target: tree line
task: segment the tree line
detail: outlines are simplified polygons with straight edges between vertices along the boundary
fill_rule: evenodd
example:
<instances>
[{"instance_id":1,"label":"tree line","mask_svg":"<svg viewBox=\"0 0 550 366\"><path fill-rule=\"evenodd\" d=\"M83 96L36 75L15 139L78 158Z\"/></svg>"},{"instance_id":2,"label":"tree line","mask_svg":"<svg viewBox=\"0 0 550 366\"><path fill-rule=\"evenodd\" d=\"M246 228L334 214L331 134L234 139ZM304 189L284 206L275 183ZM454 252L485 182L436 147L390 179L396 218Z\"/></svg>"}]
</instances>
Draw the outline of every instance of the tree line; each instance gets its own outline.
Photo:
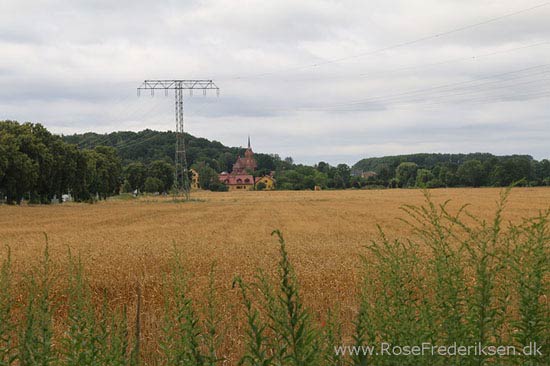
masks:
<instances>
[{"instance_id":1,"label":"tree line","mask_svg":"<svg viewBox=\"0 0 550 366\"><path fill-rule=\"evenodd\" d=\"M145 192L167 192L171 189L173 182L173 174L175 133L171 132L152 131L147 129L139 132L124 131L106 134L88 133L63 136L64 141L78 146L82 148L92 148L103 145L112 147L117 150L123 166L123 173L121 178L123 191L128 192L138 191ZM217 191L226 191L226 187L218 181L218 174L224 171L230 172L238 156L244 156L245 147L228 147L217 141L212 141L185 134L187 160L189 167L196 170L199 174L199 183L201 188ZM258 164L258 170L250 173L258 177L268 174L272 171L285 171L295 166L290 158L282 158L275 154L254 153Z\"/></svg>"},{"instance_id":2,"label":"tree line","mask_svg":"<svg viewBox=\"0 0 550 366\"><path fill-rule=\"evenodd\" d=\"M60 199L63 194L70 193L75 201L91 201L124 192L170 192L174 182L173 151L176 135L172 132L161 132L149 130L138 132L116 132L108 134L85 133L68 136L53 135L40 124L0 121L0 199L10 203L19 203L24 199L34 203L49 203L55 197ZM276 188L284 190L327 189L366 188L458 187L507 186L516 182L531 186L550 185L550 161L546 159L538 161L527 155L497 156L486 153L460 154L417 154L363 159L351 167L345 164L331 165L323 161L311 166L295 163L291 157L282 158L275 154L254 153L259 169L250 173L258 177L275 172ZM228 189L217 180L221 171L230 171L237 157L244 154L245 149L241 147L228 147L218 142L186 135L188 165L199 173L199 184L204 189L222 191Z\"/></svg>"},{"instance_id":3,"label":"tree line","mask_svg":"<svg viewBox=\"0 0 550 366\"><path fill-rule=\"evenodd\" d=\"M471 154L417 154L364 159L359 162L352 168L356 171L371 171L377 174L368 178L365 183L390 187L399 187L403 188L420 187L434 188L443 187L481 187L494 186L499 187L508 186L515 183L526 186L550 186L550 162L547 158L538 161L527 155L496 156L488 153L473 153Z\"/></svg>"},{"instance_id":4,"label":"tree line","mask_svg":"<svg viewBox=\"0 0 550 366\"><path fill-rule=\"evenodd\" d=\"M113 147L99 146L92 149L80 149L75 145L64 142L62 138L52 134L39 124L27 123L20 124L14 121L0 121L0 200L5 200L8 204L19 203L24 199L32 203L50 203L53 198L61 199L63 194L70 193L73 199L77 201L89 201L110 196L118 193L120 185L121 163L116 151Z\"/></svg>"}]
</instances>

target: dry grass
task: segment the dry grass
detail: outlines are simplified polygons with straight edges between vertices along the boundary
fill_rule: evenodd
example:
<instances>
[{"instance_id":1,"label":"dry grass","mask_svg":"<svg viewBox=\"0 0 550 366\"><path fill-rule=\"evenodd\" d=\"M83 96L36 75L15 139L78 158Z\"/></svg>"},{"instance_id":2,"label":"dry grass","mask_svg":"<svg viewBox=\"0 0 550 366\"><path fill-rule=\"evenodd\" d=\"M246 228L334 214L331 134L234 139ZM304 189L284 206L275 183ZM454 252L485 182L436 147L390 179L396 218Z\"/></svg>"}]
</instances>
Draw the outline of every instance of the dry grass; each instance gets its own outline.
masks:
<instances>
[{"instance_id":1,"label":"dry grass","mask_svg":"<svg viewBox=\"0 0 550 366\"><path fill-rule=\"evenodd\" d=\"M169 270L174 244L183 255L186 265L193 274L191 281L191 297L203 302L211 263L217 262L217 284L222 301L221 311L227 335L224 343L225 355L233 365L236 357L230 350L241 349L241 307L238 294L230 288L234 275L242 275L247 281L259 267L273 272L278 259L278 246L270 234L274 228L284 232L290 254L303 290L304 302L323 316L327 307L338 303L344 319L351 319L356 310L356 287L359 282L359 253L365 253L363 246L376 237L376 224L381 225L391 237L407 237L411 230L395 218L405 216L398 208L404 204L422 204L422 192L417 190L383 190L372 191L272 192L195 193L198 201L187 203L172 203L170 199L150 198L128 201L115 200L94 205L70 204L60 206L0 207L0 245L9 245L12 249L13 264L16 272L23 272L38 261L45 244L44 233L48 236L52 257L61 272L66 268L68 247L81 254L95 293L100 294L106 289L112 304L135 303L135 283L140 283L143 289L143 335L145 339L157 336L158 320L162 314L162 276ZM471 213L487 218L494 212L500 189L442 189L432 191L435 202L452 199L451 209L466 203L472 203ZM512 192L504 218L515 222L522 217L532 216L550 206L550 188L518 188ZM61 294L62 283L57 290Z\"/></svg>"}]
</instances>

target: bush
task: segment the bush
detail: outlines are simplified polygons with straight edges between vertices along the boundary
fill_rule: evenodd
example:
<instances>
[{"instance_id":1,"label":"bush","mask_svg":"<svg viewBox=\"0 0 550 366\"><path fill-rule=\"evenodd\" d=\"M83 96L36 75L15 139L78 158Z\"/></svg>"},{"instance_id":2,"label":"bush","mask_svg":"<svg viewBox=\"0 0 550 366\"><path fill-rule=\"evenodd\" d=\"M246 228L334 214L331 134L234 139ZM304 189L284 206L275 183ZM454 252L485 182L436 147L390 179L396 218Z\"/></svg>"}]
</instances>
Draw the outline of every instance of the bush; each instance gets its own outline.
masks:
<instances>
[{"instance_id":1,"label":"bush","mask_svg":"<svg viewBox=\"0 0 550 366\"><path fill-rule=\"evenodd\" d=\"M149 177L145 179L144 187L144 191L150 193L162 192L164 183L159 179L157 178Z\"/></svg>"},{"instance_id":2,"label":"bush","mask_svg":"<svg viewBox=\"0 0 550 366\"><path fill-rule=\"evenodd\" d=\"M539 365L548 364L550 347L549 337L550 311L545 301L549 293L550 258L549 211L517 225L511 225L505 231L502 222L502 214L509 191L503 192L493 220L489 223L467 213L464 206L455 213L449 213L446 203L437 205L432 202L429 193L425 190L426 204L422 206L403 206L410 220L404 220L417 234L410 240L389 240L380 230L380 239L369 246L365 260L363 295L357 321L357 339L383 340L395 344L417 344L421 343L471 345L479 342L485 345L513 345L520 348L534 342L543 347L543 356L525 356L521 358L491 357L482 354L459 357L428 356L417 358L403 357L373 356L368 364L385 365L446 365L450 364L479 365L526 364Z\"/></svg>"},{"instance_id":3,"label":"bush","mask_svg":"<svg viewBox=\"0 0 550 366\"><path fill-rule=\"evenodd\" d=\"M215 182L211 182L209 188L211 191L220 192L227 192L229 188L228 187L228 186L220 182L214 181Z\"/></svg>"},{"instance_id":4,"label":"bush","mask_svg":"<svg viewBox=\"0 0 550 366\"><path fill-rule=\"evenodd\" d=\"M124 180L123 184L121 188L121 192L124 193L132 193L133 191L133 190L128 180Z\"/></svg>"},{"instance_id":5,"label":"bush","mask_svg":"<svg viewBox=\"0 0 550 366\"><path fill-rule=\"evenodd\" d=\"M280 231L274 231L271 235L277 235L280 247L280 258L278 276L275 281L271 281L262 271L257 276L257 283L246 285L239 277L233 282L240 287L245 307L249 328L247 334L245 354L239 363L243 365L290 365L317 366L321 361L321 354L318 347L321 342L321 334L312 319L310 311L302 303L298 282L286 250L286 243ZM250 288L254 289L253 298L261 299L256 303L252 301L248 292ZM266 313L262 317L260 308Z\"/></svg>"},{"instance_id":6,"label":"bush","mask_svg":"<svg viewBox=\"0 0 550 366\"><path fill-rule=\"evenodd\" d=\"M438 178L434 178L426 183L426 188L440 188L445 186L443 182L439 179Z\"/></svg>"}]
</instances>

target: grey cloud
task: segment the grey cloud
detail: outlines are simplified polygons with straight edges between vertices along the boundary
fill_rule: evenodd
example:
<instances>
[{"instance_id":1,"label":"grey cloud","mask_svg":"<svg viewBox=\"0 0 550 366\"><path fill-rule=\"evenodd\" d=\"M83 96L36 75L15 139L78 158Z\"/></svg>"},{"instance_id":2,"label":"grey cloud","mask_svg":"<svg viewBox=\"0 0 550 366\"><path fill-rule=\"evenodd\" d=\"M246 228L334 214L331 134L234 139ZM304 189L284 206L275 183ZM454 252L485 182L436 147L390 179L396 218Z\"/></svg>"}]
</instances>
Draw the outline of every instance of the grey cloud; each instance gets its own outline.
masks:
<instances>
[{"instance_id":1,"label":"grey cloud","mask_svg":"<svg viewBox=\"0 0 550 366\"><path fill-rule=\"evenodd\" d=\"M491 84L472 83L469 88L451 88L402 97L402 93L472 80L546 63L550 60L550 45L520 48L550 39L549 7L406 46L383 49L539 4L535 1L447 1L436 0L348 1L281 0L272 3L258 0L148 1L60 1L5 0L0 7L0 118L40 121L58 133L152 128L171 129L173 125L172 95L166 99L161 91L154 98L136 97L136 89L144 78L214 78L222 90L221 97L185 98L186 125L192 133L233 145L242 145L243 136L253 133L256 150L295 156L298 161L313 162L320 160L352 162L365 156L422 151L486 151L498 153L530 153L540 158L550 155L544 140L549 138L547 101L550 94L545 74L529 75L514 81L490 77ZM514 48L522 49L481 57L477 56Z\"/></svg>"}]
</instances>

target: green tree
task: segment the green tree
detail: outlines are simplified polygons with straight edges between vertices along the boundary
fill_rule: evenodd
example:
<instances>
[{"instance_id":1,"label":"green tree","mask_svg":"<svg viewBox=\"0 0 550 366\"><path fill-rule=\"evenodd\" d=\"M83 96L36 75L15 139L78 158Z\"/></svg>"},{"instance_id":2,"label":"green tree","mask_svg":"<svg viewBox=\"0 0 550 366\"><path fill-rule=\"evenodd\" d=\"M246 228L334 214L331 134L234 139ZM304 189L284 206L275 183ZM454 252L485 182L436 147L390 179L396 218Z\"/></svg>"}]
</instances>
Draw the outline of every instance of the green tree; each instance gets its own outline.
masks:
<instances>
[{"instance_id":1,"label":"green tree","mask_svg":"<svg viewBox=\"0 0 550 366\"><path fill-rule=\"evenodd\" d=\"M228 191L228 186L218 181L217 181L210 183L209 188L210 190L216 192L224 192Z\"/></svg>"},{"instance_id":2,"label":"green tree","mask_svg":"<svg viewBox=\"0 0 550 366\"><path fill-rule=\"evenodd\" d=\"M0 183L1 188L0 190L4 192L8 204L20 203L26 193L34 187L38 179L39 170L38 169L38 164L31 159L25 154L15 149L8 149L8 156L9 162L5 171L4 177Z\"/></svg>"},{"instance_id":3,"label":"green tree","mask_svg":"<svg viewBox=\"0 0 550 366\"><path fill-rule=\"evenodd\" d=\"M232 168L234 161L235 163L236 157L233 153L229 152L224 152L219 155L218 160L218 164L220 168L221 171L231 172Z\"/></svg>"},{"instance_id":4,"label":"green tree","mask_svg":"<svg viewBox=\"0 0 550 366\"><path fill-rule=\"evenodd\" d=\"M112 195L118 194L121 183L121 165L120 160L115 149L111 147L103 146L98 146L93 150L98 154L98 158L96 168L96 172L100 180L99 188L100 187L98 192L102 198L105 198Z\"/></svg>"},{"instance_id":5,"label":"green tree","mask_svg":"<svg viewBox=\"0 0 550 366\"><path fill-rule=\"evenodd\" d=\"M132 193L133 191L133 190L129 182L125 179L123 182L121 189L122 192L125 193Z\"/></svg>"},{"instance_id":6,"label":"green tree","mask_svg":"<svg viewBox=\"0 0 550 366\"><path fill-rule=\"evenodd\" d=\"M349 188L351 185L351 168L346 164L338 164L336 168L337 173L341 179L342 181L342 187L340 188Z\"/></svg>"},{"instance_id":7,"label":"green tree","mask_svg":"<svg viewBox=\"0 0 550 366\"><path fill-rule=\"evenodd\" d=\"M354 188L361 188L367 185L367 179L364 178L360 176L352 176L351 179L350 186Z\"/></svg>"},{"instance_id":8,"label":"green tree","mask_svg":"<svg viewBox=\"0 0 550 366\"><path fill-rule=\"evenodd\" d=\"M210 185L215 182L218 182L218 173L212 168L207 164L203 163L199 164L197 168L196 168L199 175L199 184L202 189L210 189Z\"/></svg>"},{"instance_id":9,"label":"green tree","mask_svg":"<svg viewBox=\"0 0 550 366\"><path fill-rule=\"evenodd\" d=\"M28 141L33 138L27 136L31 134L29 128L25 128L17 123L9 121L0 123L0 147L2 153L0 159L0 192L3 199L4 195L8 204L20 203L26 193L32 190L37 184L39 176L39 165L23 151L24 140Z\"/></svg>"},{"instance_id":10,"label":"green tree","mask_svg":"<svg viewBox=\"0 0 550 366\"><path fill-rule=\"evenodd\" d=\"M457 171L457 175L460 183L467 186L478 187L482 184L484 177L484 171L482 163L478 160L470 160L460 165Z\"/></svg>"},{"instance_id":11,"label":"green tree","mask_svg":"<svg viewBox=\"0 0 550 366\"><path fill-rule=\"evenodd\" d=\"M387 186L392 178L394 177L394 172L390 167L390 166L386 164L382 164L379 169L378 172L378 180L380 180L383 184Z\"/></svg>"},{"instance_id":12,"label":"green tree","mask_svg":"<svg viewBox=\"0 0 550 366\"><path fill-rule=\"evenodd\" d=\"M319 171L314 173L314 181L315 185L320 187L324 189L327 188L328 180L328 175L324 173Z\"/></svg>"},{"instance_id":13,"label":"green tree","mask_svg":"<svg viewBox=\"0 0 550 366\"><path fill-rule=\"evenodd\" d=\"M54 196L60 197L63 193L72 193L77 200L83 200L88 199L97 194L104 198L109 195L117 194L120 181L120 162L116 149L109 147L97 147L94 151L86 150L78 150L76 146L64 142L61 137L53 135L45 129L42 125L29 123L20 124L13 121L0 121L0 195L7 198L8 203L19 203L25 197L34 203L49 203Z\"/></svg>"},{"instance_id":14,"label":"green tree","mask_svg":"<svg viewBox=\"0 0 550 366\"><path fill-rule=\"evenodd\" d=\"M144 191L150 193L152 193L161 192L163 188L163 183L160 179L152 177L148 177L145 179L144 186Z\"/></svg>"},{"instance_id":15,"label":"green tree","mask_svg":"<svg viewBox=\"0 0 550 366\"><path fill-rule=\"evenodd\" d=\"M430 170L426 169L419 169L417 170L416 179L416 186L419 187L426 187L428 183L434 179L434 175L433 174Z\"/></svg>"},{"instance_id":16,"label":"green tree","mask_svg":"<svg viewBox=\"0 0 550 366\"><path fill-rule=\"evenodd\" d=\"M298 171L294 170L287 170L280 173L277 177L278 183L278 187L284 190L288 189L295 190L303 189L302 182L303 177Z\"/></svg>"},{"instance_id":17,"label":"green tree","mask_svg":"<svg viewBox=\"0 0 550 366\"><path fill-rule=\"evenodd\" d=\"M531 181L533 177L533 171L532 158L523 156L512 156L500 161L491 174L491 181L494 185L507 186L513 183L523 180Z\"/></svg>"},{"instance_id":18,"label":"green tree","mask_svg":"<svg viewBox=\"0 0 550 366\"><path fill-rule=\"evenodd\" d=\"M548 159L544 159L539 162L539 163L535 165L535 173L536 177L541 184L544 184L545 180L550 180L550 162Z\"/></svg>"},{"instance_id":19,"label":"green tree","mask_svg":"<svg viewBox=\"0 0 550 366\"><path fill-rule=\"evenodd\" d=\"M396 172L396 179L398 183L399 187L405 188L414 186L416 182L416 175L418 167L416 163L408 162L403 162L397 167Z\"/></svg>"},{"instance_id":20,"label":"green tree","mask_svg":"<svg viewBox=\"0 0 550 366\"><path fill-rule=\"evenodd\" d=\"M151 177L156 178L162 181L162 192L168 192L173 185L174 179L174 169L173 165L165 161L161 160L157 160L150 163L147 170L147 176Z\"/></svg>"},{"instance_id":21,"label":"green tree","mask_svg":"<svg viewBox=\"0 0 550 366\"><path fill-rule=\"evenodd\" d=\"M330 188L343 189L345 188L345 182L339 172L335 172L332 174L332 178L329 181L329 186Z\"/></svg>"},{"instance_id":22,"label":"green tree","mask_svg":"<svg viewBox=\"0 0 550 366\"><path fill-rule=\"evenodd\" d=\"M87 158L89 150L77 150L74 158L75 170L75 175L71 178L72 180L69 191L72 195L74 200L79 202L91 200L92 196L91 192L89 190L89 184L88 180L90 177L89 167Z\"/></svg>"},{"instance_id":23,"label":"green tree","mask_svg":"<svg viewBox=\"0 0 550 366\"><path fill-rule=\"evenodd\" d=\"M86 185L86 195L92 199L97 196L104 199L109 196L117 194L120 186L120 179L121 171L120 162L115 150L109 147L100 146L92 150L84 150L85 164L85 170L86 174L84 178Z\"/></svg>"},{"instance_id":24,"label":"green tree","mask_svg":"<svg viewBox=\"0 0 550 366\"><path fill-rule=\"evenodd\" d=\"M457 168L458 168L456 164L452 163L440 163L435 166L433 170L434 176L441 182L443 186L448 187L453 187L458 186L459 182L456 172Z\"/></svg>"},{"instance_id":25,"label":"green tree","mask_svg":"<svg viewBox=\"0 0 550 366\"><path fill-rule=\"evenodd\" d=\"M135 162L128 165L124 170L124 177L128 182L132 190L142 190L147 174L146 169L143 163L139 162Z\"/></svg>"},{"instance_id":26,"label":"green tree","mask_svg":"<svg viewBox=\"0 0 550 366\"><path fill-rule=\"evenodd\" d=\"M316 165L316 169L320 172L327 174L329 173L331 167L330 166L328 163L321 161Z\"/></svg>"},{"instance_id":27,"label":"green tree","mask_svg":"<svg viewBox=\"0 0 550 366\"><path fill-rule=\"evenodd\" d=\"M269 173L271 171L277 170L276 169L276 159L274 155L264 154L255 154L255 158L257 162L257 170L263 170Z\"/></svg>"},{"instance_id":28,"label":"green tree","mask_svg":"<svg viewBox=\"0 0 550 366\"><path fill-rule=\"evenodd\" d=\"M1 188L1 183L3 180L5 176L8 164L8 153L7 149L3 146L0 145L0 186ZM4 196L2 191L0 189L0 201L2 200Z\"/></svg>"}]
</instances>

